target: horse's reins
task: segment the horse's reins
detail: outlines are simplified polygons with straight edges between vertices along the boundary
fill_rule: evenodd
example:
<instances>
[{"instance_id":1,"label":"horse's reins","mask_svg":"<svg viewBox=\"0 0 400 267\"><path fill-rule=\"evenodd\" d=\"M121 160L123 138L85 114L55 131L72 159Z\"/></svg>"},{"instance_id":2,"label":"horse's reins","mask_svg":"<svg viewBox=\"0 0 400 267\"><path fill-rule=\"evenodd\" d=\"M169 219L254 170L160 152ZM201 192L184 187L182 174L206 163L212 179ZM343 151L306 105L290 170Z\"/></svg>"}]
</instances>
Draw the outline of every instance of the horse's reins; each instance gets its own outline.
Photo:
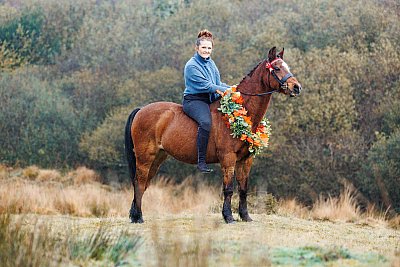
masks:
<instances>
[{"instance_id":1,"label":"horse's reins","mask_svg":"<svg viewBox=\"0 0 400 267\"><path fill-rule=\"evenodd\" d=\"M293 74L290 72L288 73L281 79L277 76L274 69L272 65L273 63L279 60L280 60L284 61L280 58L277 58L271 62L267 62L266 64L266 68L269 70L268 85L269 88L273 88L270 85L270 77L271 73L272 75L279 84L279 89L277 89L267 92L255 94L240 92L241 94L251 96L263 96L275 93L276 92L278 92L283 89L284 90L288 89L288 85L284 83L291 77L293 77Z\"/></svg>"}]
</instances>

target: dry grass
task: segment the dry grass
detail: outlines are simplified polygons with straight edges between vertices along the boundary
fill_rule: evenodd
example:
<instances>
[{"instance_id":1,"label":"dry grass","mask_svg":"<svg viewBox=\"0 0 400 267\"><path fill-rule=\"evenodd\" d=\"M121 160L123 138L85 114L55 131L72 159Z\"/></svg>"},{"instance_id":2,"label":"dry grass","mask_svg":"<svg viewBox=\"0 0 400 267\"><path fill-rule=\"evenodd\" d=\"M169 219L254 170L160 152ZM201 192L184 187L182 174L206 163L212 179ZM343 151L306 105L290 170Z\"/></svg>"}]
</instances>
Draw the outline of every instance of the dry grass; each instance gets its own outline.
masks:
<instances>
[{"instance_id":1,"label":"dry grass","mask_svg":"<svg viewBox=\"0 0 400 267\"><path fill-rule=\"evenodd\" d=\"M49 170L43 169L45 170L40 170L38 175L36 179L39 181L60 181L61 177L62 177L59 171L55 170Z\"/></svg>"},{"instance_id":2,"label":"dry grass","mask_svg":"<svg viewBox=\"0 0 400 267\"><path fill-rule=\"evenodd\" d=\"M309 218L310 216L310 210L306 207L300 203L294 198L290 199L284 200L279 201L278 209L277 210L277 214L285 216L294 216L300 218Z\"/></svg>"},{"instance_id":3,"label":"dry grass","mask_svg":"<svg viewBox=\"0 0 400 267\"><path fill-rule=\"evenodd\" d=\"M14 172L0 181L0 213L10 213L17 214L24 213L53 214L67 214L86 217L91 216L101 217L118 216L128 216L133 194L132 188L116 189L98 182L98 175L92 170L82 167L70 172L66 176L62 176L58 171L50 170L38 170L36 179L32 180L37 167L31 166L26 169ZM160 179L149 187L143 198L143 208L144 214L158 213L207 212L211 204L217 199L218 195L214 188L201 184L194 184L193 179L188 179L181 184L176 185L164 179Z\"/></svg>"},{"instance_id":4,"label":"dry grass","mask_svg":"<svg viewBox=\"0 0 400 267\"><path fill-rule=\"evenodd\" d=\"M85 167L78 167L76 170L72 171L67 174L67 177L72 180L75 185L80 185L89 183L98 182L100 181L100 176L93 170L89 169Z\"/></svg>"},{"instance_id":5,"label":"dry grass","mask_svg":"<svg viewBox=\"0 0 400 267\"><path fill-rule=\"evenodd\" d=\"M128 213L133 196L132 188L117 189L97 182L98 177L96 173L84 167L74 170L63 176L57 172L47 172L46 178L39 179L39 174L47 170L38 170L36 179L26 174L35 172L36 168L31 166L28 170L0 168L0 174L4 176L0 181L0 213L17 214L16 218L43 217L44 221L56 220L48 229L60 231L64 234L69 221L77 236L96 231L103 224L114 230L118 229L141 233L146 241L136 260L148 266L186 266L191 264L195 266L268 266L278 259L271 257L276 253L289 257L300 248L301 253L310 246L328 248L333 245L363 252L367 254L377 249L387 257L392 257L390 261L392 266L399 267L399 253L392 250L398 247L398 234L399 216L389 221L394 229L387 229L382 223L365 226L366 219L371 218L385 222L385 213L378 213L372 205L365 213L361 213L356 200L354 191L346 188L338 198L320 199L312 209L303 206L294 199L277 202L270 194L250 194L248 199L250 213L254 220L253 224L241 223L226 225L219 214L209 213L210 209L214 204L219 209L222 204L219 189L200 183L196 183L199 179L191 177L179 185L164 179L159 179L152 184L146 192L143 199L143 209L146 223L142 225L128 224ZM92 252L77 256L88 244L76 243L76 255L70 251L61 251L64 256L56 261L71 261L81 266L93 266L93 257L97 257ZM59 243L38 229L37 235L44 243L37 250L22 252L16 251L12 253L22 253L26 259L33 257L39 260L45 251L58 249ZM63 214L84 217L102 217L100 218L75 218L67 216L39 216L29 213L56 215ZM234 193L233 210L237 205L237 193ZM102 247L95 245L95 251L102 251ZM30 224L31 219L23 219L24 223ZM292 250L278 250L283 246ZM51 244L46 244L46 239L53 240ZM285 216L267 215L270 213L275 213ZM376 262L381 263L378 257L374 256ZM6 254L9 248L3 247ZM36 237L28 236L30 241ZM353 257L348 263L356 261ZM31 243L26 242L28 249ZM82 225L73 225L78 222Z\"/></svg>"},{"instance_id":6,"label":"dry grass","mask_svg":"<svg viewBox=\"0 0 400 267\"><path fill-rule=\"evenodd\" d=\"M389 220L388 225L392 228L398 230L400 230L400 215L397 215L397 216ZM399 249L400 251L400 248Z\"/></svg>"},{"instance_id":7,"label":"dry grass","mask_svg":"<svg viewBox=\"0 0 400 267\"><path fill-rule=\"evenodd\" d=\"M11 216L7 214L0 214L0 251L1 267L7 267L30 266L34 267L38 266L117 266L124 265L131 255L135 256L137 250L142 243L141 238L135 234L128 234L125 230L117 231L110 229L106 229L100 225L96 230L81 234L74 233L72 225L64 225L62 229L63 233L69 233L61 239L59 233L55 232L53 227L47 220L43 220L38 217L24 215L20 217Z\"/></svg>"},{"instance_id":8,"label":"dry grass","mask_svg":"<svg viewBox=\"0 0 400 267\"><path fill-rule=\"evenodd\" d=\"M9 168L6 165L0 164L0 180L5 179L9 176L8 171Z\"/></svg>"},{"instance_id":9,"label":"dry grass","mask_svg":"<svg viewBox=\"0 0 400 267\"><path fill-rule=\"evenodd\" d=\"M351 185L345 185L344 188L338 198L330 196L326 198L320 197L316 202L310 212L310 217L314 219L322 220L351 222L368 225L382 225L387 226L387 211L383 212L376 209L374 205L369 205L364 213L363 211L362 213L357 198L358 191Z\"/></svg>"},{"instance_id":10,"label":"dry grass","mask_svg":"<svg viewBox=\"0 0 400 267\"><path fill-rule=\"evenodd\" d=\"M348 188L350 187L346 187L342 192L338 198L335 198L330 196L327 198L320 197L316 202L313 207L311 213L311 217L315 219L335 221L336 220L351 222L358 221L361 217L361 212L356 199L353 191Z\"/></svg>"},{"instance_id":11,"label":"dry grass","mask_svg":"<svg viewBox=\"0 0 400 267\"><path fill-rule=\"evenodd\" d=\"M0 213L10 213L67 214L86 217L91 216L99 217L122 216L127 217L133 195L132 187L119 189L99 183L99 174L85 167L80 167L64 175L55 170L42 170L35 166L31 166L25 169L13 169L0 164ZM282 200L278 203L272 195L264 193L248 194L248 206L250 214L268 214L275 213L285 216L292 216L304 219L310 219L351 222L370 225L374 224L386 224L395 229L399 229L399 217L391 219L388 224L386 212L377 211L374 206L369 206L366 212L362 213L357 202L355 187L346 186L339 197L320 198L311 209L304 206L296 201L296 199ZM221 213L222 201L219 189L197 182L199 177L190 177L180 184L175 184L168 180L161 178L152 183L144 195L143 200L143 211L145 215L158 214L166 214L189 213L203 214L211 211L217 213ZM238 199L236 192L232 199L232 212L237 213Z\"/></svg>"},{"instance_id":12,"label":"dry grass","mask_svg":"<svg viewBox=\"0 0 400 267\"><path fill-rule=\"evenodd\" d=\"M24 169L22 173L24 177L25 177L31 180L35 180L38 176L40 171L38 167L34 165L33 165Z\"/></svg>"},{"instance_id":13,"label":"dry grass","mask_svg":"<svg viewBox=\"0 0 400 267\"><path fill-rule=\"evenodd\" d=\"M168 180L162 178L152 185L149 188L143 196L143 210L152 213L162 214L169 213L191 212L200 213L204 213L209 211L210 207L218 198L218 193L216 189L203 183L196 183L194 177L189 177L180 184L175 184Z\"/></svg>"},{"instance_id":14,"label":"dry grass","mask_svg":"<svg viewBox=\"0 0 400 267\"><path fill-rule=\"evenodd\" d=\"M362 213L357 199L357 192L354 187L346 186L345 187L339 197L332 197L330 196L325 198L321 196L314 204L312 208L305 207L295 199L280 200L277 211L277 214L284 216L293 216L304 219L325 220L335 222L335 221L350 222L366 225L388 225L393 228L396 229L396 219L390 220L388 224L387 215L388 211L378 211L374 205L369 205L365 211Z\"/></svg>"}]
</instances>

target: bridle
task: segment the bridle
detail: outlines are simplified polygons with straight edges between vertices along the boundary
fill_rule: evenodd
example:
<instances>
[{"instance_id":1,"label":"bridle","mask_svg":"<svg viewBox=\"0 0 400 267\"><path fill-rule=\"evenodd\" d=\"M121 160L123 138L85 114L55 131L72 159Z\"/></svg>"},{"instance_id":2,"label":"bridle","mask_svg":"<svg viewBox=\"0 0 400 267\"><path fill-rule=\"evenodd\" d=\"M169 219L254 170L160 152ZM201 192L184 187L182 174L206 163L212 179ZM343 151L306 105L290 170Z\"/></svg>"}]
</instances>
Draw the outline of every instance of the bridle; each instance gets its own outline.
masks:
<instances>
[{"instance_id":1,"label":"bridle","mask_svg":"<svg viewBox=\"0 0 400 267\"><path fill-rule=\"evenodd\" d=\"M267 61L266 65L266 69L270 70L269 71L268 76L268 88L272 88L270 84L270 75L272 75L279 84L279 89L275 89L271 91L262 93L254 94L242 92L240 92L241 94L249 96L263 96L267 95L272 94L281 90L286 90L288 89L288 85L286 82L289 78L293 77L293 73L289 72L281 79L278 77L272 64L279 60L283 61L283 59L279 58L279 57L270 62Z\"/></svg>"}]
</instances>

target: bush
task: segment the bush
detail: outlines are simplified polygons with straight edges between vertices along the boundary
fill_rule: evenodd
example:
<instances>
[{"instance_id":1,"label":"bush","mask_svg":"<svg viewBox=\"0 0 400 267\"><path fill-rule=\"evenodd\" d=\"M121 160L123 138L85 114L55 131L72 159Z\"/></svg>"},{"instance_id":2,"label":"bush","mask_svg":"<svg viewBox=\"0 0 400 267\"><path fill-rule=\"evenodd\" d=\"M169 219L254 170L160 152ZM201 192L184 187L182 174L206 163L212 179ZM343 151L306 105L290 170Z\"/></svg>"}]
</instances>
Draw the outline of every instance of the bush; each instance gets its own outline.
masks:
<instances>
[{"instance_id":1,"label":"bush","mask_svg":"<svg viewBox=\"0 0 400 267\"><path fill-rule=\"evenodd\" d=\"M358 177L362 191L371 199L376 203L380 203L386 208L390 208L400 212L400 130L398 129L391 135L387 137L384 136L379 138L377 142L373 145L368 153L368 157L364 163L363 168Z\"/></svg>"},{"instance_id":2,"label":"bush","mask_svg":"<svg viewBox=\"0 0 400 267\"><path fill-rule=\"evenodd\" d=\"M26 69L12 75L6 73L0 74L0 98L2 104L0 108L0 156L3 161L12 164L19 162L25 165L29 165L36 164L42 166L63 166L69 164L70 161L77 160L79 157L77 145L80 131L80 126L75 111L67 99L62 96L57 89L51 84L38 78L33 69Z\"/></svg>"}]
</instances>

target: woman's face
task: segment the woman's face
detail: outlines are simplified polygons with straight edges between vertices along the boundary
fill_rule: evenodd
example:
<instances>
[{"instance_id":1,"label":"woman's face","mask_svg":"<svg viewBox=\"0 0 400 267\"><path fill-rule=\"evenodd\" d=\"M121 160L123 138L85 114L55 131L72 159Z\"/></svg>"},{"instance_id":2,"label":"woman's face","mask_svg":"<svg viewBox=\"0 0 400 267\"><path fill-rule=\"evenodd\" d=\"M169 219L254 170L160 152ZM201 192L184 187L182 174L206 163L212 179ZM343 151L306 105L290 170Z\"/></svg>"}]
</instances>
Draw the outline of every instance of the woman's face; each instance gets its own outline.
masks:
<instances>
[{"instance_id":1,"label":"woman's face","mask_svg":"<svg viewBox=\"0 0 400 267\"><path fill-rule=\"evenodd\" d=\"M213 46L212 42L207 40L204 40L200 41L200 46L196 46L196 50L201 57L205 59L210 57L212 52Z\"/></svg>"}]
</instances>

